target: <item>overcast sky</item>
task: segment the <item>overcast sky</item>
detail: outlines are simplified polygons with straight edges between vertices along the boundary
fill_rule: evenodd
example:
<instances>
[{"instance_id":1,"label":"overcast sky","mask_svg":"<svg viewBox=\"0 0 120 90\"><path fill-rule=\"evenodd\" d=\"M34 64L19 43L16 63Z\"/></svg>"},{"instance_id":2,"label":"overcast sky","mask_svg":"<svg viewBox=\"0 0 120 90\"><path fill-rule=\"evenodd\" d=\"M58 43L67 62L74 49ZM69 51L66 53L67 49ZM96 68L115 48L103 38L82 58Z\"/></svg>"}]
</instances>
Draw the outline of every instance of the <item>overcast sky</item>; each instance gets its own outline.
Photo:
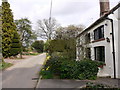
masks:
<instances>
[{"instance_id":1,"label":"overcast sky","mask_svg":"<svg viewBox=\"0 0 120 90\"><path fill-rule=\"evenodd\" d=\"M79 25L77 24L82 24L86 26L90 25L90 24L98 18L99 18L99 0L53 0L53 6L52 13L52 17L56 18L56 19L62 26L66 26L72 24ZM51 0L8 0L9 4L10 3L12 11L14 15L14 19L18 19L22 18L27 17L32 21L34 29L36 24L36 23L38 19L50 18L49 17L50 4ZM110 0L110 6L111 8L115 6L120 0ZM1 0L0 2L1 4Z\"/></svg>"}]
</instances>

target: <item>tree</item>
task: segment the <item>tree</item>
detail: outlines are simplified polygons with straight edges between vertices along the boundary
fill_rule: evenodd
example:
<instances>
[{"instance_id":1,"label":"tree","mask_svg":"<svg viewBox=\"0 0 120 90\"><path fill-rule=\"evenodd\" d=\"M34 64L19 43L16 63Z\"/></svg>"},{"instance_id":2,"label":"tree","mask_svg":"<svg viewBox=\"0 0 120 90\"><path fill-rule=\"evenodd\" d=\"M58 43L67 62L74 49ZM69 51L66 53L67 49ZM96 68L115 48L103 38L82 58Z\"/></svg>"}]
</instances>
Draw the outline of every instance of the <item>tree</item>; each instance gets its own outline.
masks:
<instances>
[{"instance_id":1,"label":"tree","mask_svg":"<svg viewBox=\"0 0 120 90\"><path fill-rule=\"evenodd\" d=\"M25 18L22 18L18 20L15 20L16 26L17 24L17 29L20 36L21 46L22 47L21 50L21 57L22 59L22 55L23 47L29 47L32 43L33 41L37 39L37 38L34 31L32 30L31 21L29 19Z\"/></svg>"},{"instance_id":2,"label":"tree","mask_svg":"<svg viewBox=\"0 0 120 90\"><path fill-rule=\"evenodd\" d=\"M51 40L47 40L44 44L44 51L48 53L49 53L49 49Z\"/></svg>"},{"instance_id":3,"label":"tree","mask_svg":"<svg viewBox=\"0 0 120 90\"><path fill-rule=\"evenodd\" d=\"M78 26L73 25L69 25L66 27L60 27L56 30L56 34L55 39L66 39L75 38L84 28L84 26L82 25L76 25Z\"/></svg>"},{"instance_id":4,"label":"tree","mask_svg":"<svg viewBox=\"0 0 120 90\"><path fill-rule=\"evenodd\" d=\"M44 41L42 40L38 41L35 41L31 46L39 53L43 52L44 46Z\"/></svg>"},{"instance_id":5,"label":"tree","mask_svg":"<svg viewBox=\"0 0 120 90\"><path fill-rule=\"evenodd\" d=\"M17 25L17 29L20 36L20 40L21 40L23 46L27 46L28 47L30 42L35 39L37 38L35 34L35 32L33 32L31 24L31 21L27 18L22 18L18 20L15 20L15 24Z\"/></svg>"},{"instance_id":6,"label":"tree","mask_svg":"<svg viewBox=\"0 0 120 90\"><path fill-rule=\"evenodd\" d=\"M67 39L69 40L61 39L54 39L56 40L52 40L48 43L50 44L46 44L49 46L47 48L49 52L47 52L51 55L57 52L59 52L61 55L70 59L75 59L76 55L76 43L75 39Z\"/></svg>"},{"instance_id":7,"label":"tree","mask_svg":"<svg viewBox=\"0 0 120 90\"><path fill-rule=\"evenodd\" d=\"M48 19L38 20L37 24L38 22L38 32L39 30L38 34L42 39L46 39L49 40L53 39L53 38L55 34L56 29L58 28L59 24L58 25L56 19L52 18L51 21Z\"/></svg>"},{"instance_id":8,"label":"tree","mask_svg":"<svg viewBox=\"0 0 120 90\"><path fill-rule=\"evenodd\" d=\"M1 64L2 56L2 17L1 19L2 15L2 7L0 5L0 62Z\"/></svg>"},{"instance_id":9,"label":"tree","mask_svg":"<svg viewBox=\"0 0 120 90\"><path fill-rule=\"evenodd\" d=\"M4 57L8 57L12 56L11 51L10 53L11 47L12 45L13 47L12 43L13 45L12 41L14 37L15 38L14 34L15 35L16 33L17 35L16 26L14 22L12 11L10 8L10 4L6 1L8 0L3 0L2 5L2 52ZM17 38L18 40L19 42L19 38ZM17 54L18 54L17 50L16 53ZM15 53L14 54L15 56Z\"/></svg>"},{"instance_id":10,"label":"tree","mask_svg":"<svg viewBox=\"0 0 120 90\"><path fill-rule=\"evenodd\" d=\"M17 32L17 31L14 33L14 37L12 39L12 43L10 51L10 55L12 56L15 56L19 54L21 50L21 47L20 38Z\"/></svg>"},{"instance_id":11,"label":"tree","mask_svg":"<svg viewBox=\"0 0 120 90\"><path fill-rule=\"evenodd\" d=\"M76 57L76 36L77 36L79 32L83 30L83 26L80 26L70 25L66 27L61 27L57 29L55 38L53 38L55 39L51 41L49 45L49 53L51 54L55 52L58 52L62 54L62 56L66 57L70 59L75 59Z\"/></svg>"}]
</instances>

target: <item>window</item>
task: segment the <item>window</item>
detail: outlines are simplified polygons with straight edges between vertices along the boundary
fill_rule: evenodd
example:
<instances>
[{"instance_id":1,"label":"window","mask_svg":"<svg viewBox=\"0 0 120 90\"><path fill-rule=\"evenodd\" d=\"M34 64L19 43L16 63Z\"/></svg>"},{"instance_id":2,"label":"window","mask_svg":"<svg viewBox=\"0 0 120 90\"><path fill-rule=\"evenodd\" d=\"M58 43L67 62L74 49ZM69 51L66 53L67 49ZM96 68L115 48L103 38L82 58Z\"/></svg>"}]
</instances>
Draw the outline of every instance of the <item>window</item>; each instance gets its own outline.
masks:
<instances>
[{"instance_id":1,"label":"window","mask_svg":"<svg viewBox=\"0 0 120 90\"><path fill-rule=\"evenodd\" d=\"M91 59L91 49L90 48L86 48L86 57L90 59Z\"/></svg>"},{"instance_id":2,"label":"window","mask_svg":"<svg viewBox=\"0 0 120 90\"><path fill-rule=\"evenodd\" d=\"M100 47L95 47L95 60L100 61L106 62L105 61L105 47L103 46L98 46Z\"/></svg>"},{"instance_id":3,"label":"window","mask_svg":"<svg viewBox=\"0 0 120 90\"><path fill-rule=\"evenodd\" d=\"M90 33L87 33L85 36L85 43L90 43Z\"/></svg>"},{"instance_id":4,"label":"window","mask_svg":"<svg viewBox=\"0 0 120 90\"><path fill-rule=\"evenodd\" d=\"M95 30L94 31L94 40L96 40L104 38L104 25L103 25L99 27Z\"/></svg>"}]
</instances>

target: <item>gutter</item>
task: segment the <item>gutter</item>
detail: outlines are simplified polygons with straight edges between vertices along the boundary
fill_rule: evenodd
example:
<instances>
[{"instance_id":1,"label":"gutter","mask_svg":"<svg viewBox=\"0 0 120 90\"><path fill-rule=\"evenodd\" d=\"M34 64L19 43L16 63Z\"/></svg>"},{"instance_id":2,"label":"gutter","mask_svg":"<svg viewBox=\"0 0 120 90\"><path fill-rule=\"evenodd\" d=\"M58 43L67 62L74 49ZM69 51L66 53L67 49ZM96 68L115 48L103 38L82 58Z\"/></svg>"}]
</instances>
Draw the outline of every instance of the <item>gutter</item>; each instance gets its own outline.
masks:
<instances>
[{"instance_id":1,"label":"gutter","mask_svg":"<svg viewBox=\"0 0 120 90\"><path fill-rule=\"evenodd\" d=\"M116 62L115 57L115 48L114 35L114 30L113 23L113 19L111 19L107 17L106 19L110 20L112 29L112 34L111 32L112 38L112 42L113 50L112 55L113 53L113 60L114 72L114 79L116 79L116 67L115 60Z\"/></svg>"}]
</instances>

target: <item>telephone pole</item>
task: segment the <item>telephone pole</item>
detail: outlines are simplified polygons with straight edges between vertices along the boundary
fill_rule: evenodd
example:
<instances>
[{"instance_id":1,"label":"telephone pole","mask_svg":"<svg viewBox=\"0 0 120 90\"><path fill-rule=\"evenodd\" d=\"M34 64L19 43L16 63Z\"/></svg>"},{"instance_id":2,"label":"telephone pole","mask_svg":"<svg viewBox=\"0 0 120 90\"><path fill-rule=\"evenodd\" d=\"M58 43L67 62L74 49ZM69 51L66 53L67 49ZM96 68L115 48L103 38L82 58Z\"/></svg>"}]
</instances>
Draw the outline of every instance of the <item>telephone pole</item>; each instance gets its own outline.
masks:
<instances>
[{"instance_id":1,"label":"telephone pole","mask_svg":"<svg viewBox=\"0 0 120 90\"><path fill-rule=\"evenodd\" d=\"M51 23L51 19L52 13L52 0L51 0L50 9L49 21L49 23Z\"/></svg>"},{"instance_id":2,"label":"telephone pole","mask_svg":"<svg viewBox=\"0 0 120 90\"><path fill-rule=\"evenodd\" d=\"M51 39L51 32L52 34L51 30L52 32L51 22L52 10L52 0L51 0L50 9L49 22L49 28L50 32L49 35L49 39Z\"/></svg>"}]
</instances>

